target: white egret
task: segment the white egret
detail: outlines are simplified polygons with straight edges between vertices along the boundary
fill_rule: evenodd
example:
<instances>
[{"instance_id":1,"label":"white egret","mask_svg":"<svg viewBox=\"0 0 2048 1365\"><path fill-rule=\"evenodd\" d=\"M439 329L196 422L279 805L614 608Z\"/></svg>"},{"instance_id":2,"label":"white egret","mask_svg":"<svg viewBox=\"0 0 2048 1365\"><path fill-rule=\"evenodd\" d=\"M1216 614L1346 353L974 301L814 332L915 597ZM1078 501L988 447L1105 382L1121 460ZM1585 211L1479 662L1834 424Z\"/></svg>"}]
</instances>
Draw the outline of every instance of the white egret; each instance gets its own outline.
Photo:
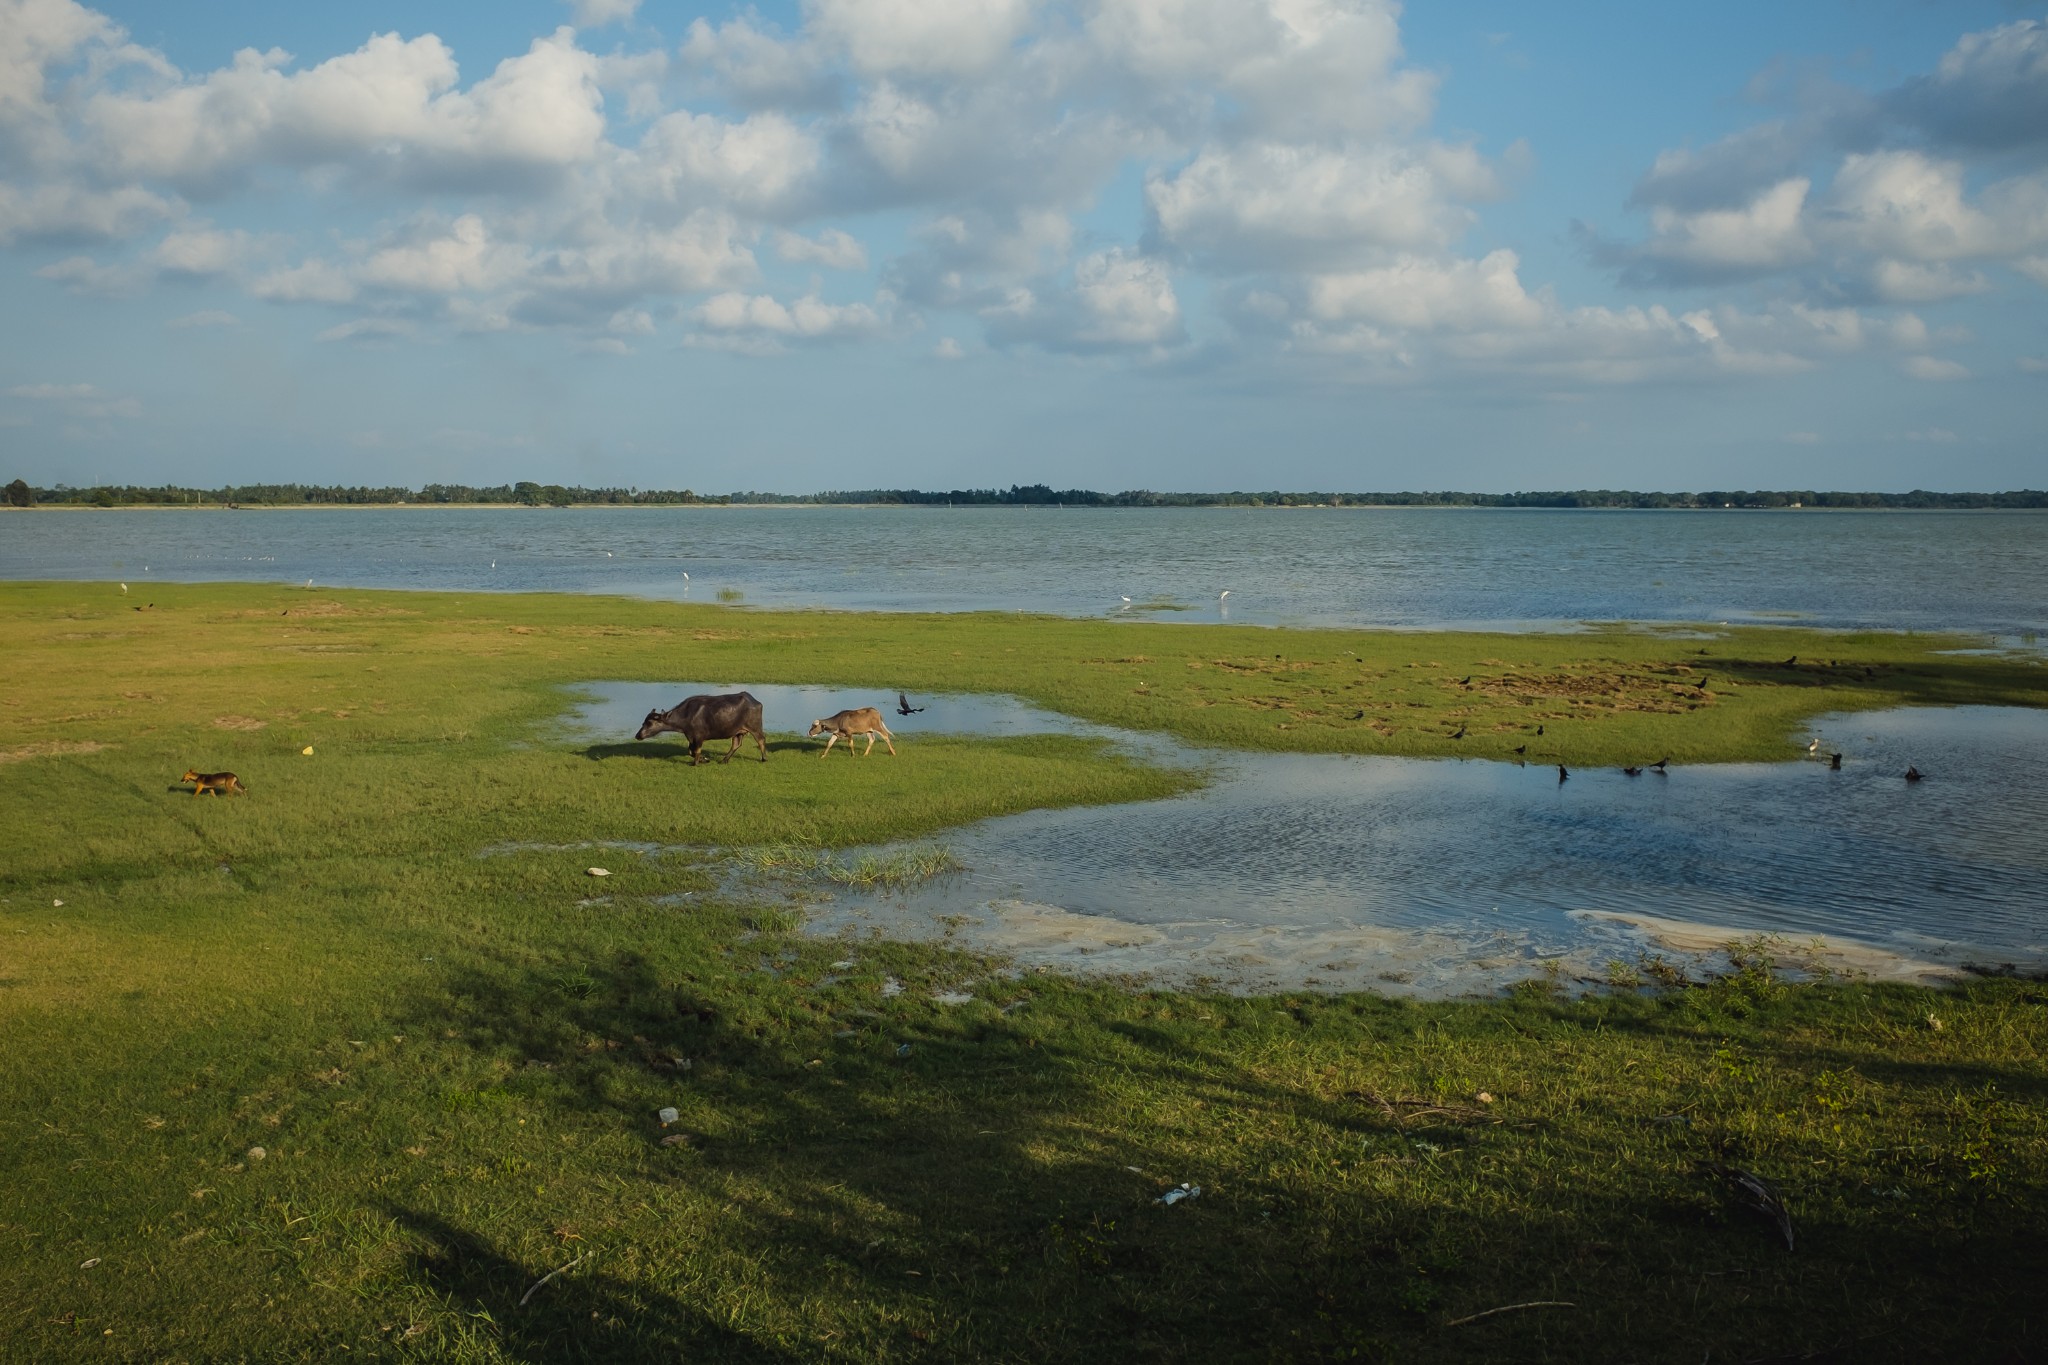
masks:
<instances>
[{"instance_id":1,"label":"white egret","mask_svg":"<svg viewBox=\"0 0 2048 1365\"><path fill-rule=\"evenodd\" d=\"M121 590L125 595L128 591L128 586L123 582L119 585Z\"/></svg>"},{"instance_id":2,"label":"white egret","mask_svg":"<svg viewBox=\"0 0 2048 1365\"><path fill-rule=\"evenodd\" d=\"M1232 590L1225 589L1219 594L1219 601L1220 601L1226 598L1230 595Z\"/></svg>"}]
</instances>

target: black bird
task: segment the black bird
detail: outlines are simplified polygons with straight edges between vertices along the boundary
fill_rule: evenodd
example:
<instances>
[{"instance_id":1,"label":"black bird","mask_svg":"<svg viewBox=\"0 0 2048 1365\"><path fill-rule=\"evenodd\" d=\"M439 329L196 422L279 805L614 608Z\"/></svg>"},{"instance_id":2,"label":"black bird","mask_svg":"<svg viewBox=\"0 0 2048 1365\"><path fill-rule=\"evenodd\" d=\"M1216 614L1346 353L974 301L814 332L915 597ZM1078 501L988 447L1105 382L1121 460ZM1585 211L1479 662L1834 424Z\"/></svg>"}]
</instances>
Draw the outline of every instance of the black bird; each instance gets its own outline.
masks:
<instances>
[{"instance_id":1,"label":"black bird","mask_svg":"<svg viewBox=\"0 0 2048 1365\"><path fill-rule=\"evenodd\" d=\"M1539 724L1535 732L1538 737L1544 736L1544 725Z\"/></svg>"},{"instance_id":2,"label":"black bird","mask_svg":"<svg viewBox=\"0 0 2048 1365\"><path fill-rule=\"evenodd\" d=\"M1526 744L1517 747L1512 751L1519 756L1525 754L1528 746Z\"/></svg>"},{"instance_id":3,"label":"black bird","mask_svg":"<svg viewBox=\"0 0 2048 1365\"><path fill-rule=\"evenodd\" d=\"M1648 766L1652 769L1660 773L1665 773L1669 760L1668 754L1655 763Z\"/></svg>"},{"instance_id":4,"label":"black bird","mask_svg":"<svg viewBox=\"0 0 2048 1365\"><path fill-rule=\"evenodd\" d=\"M1710 679L1710 675L1703 675L1701 679L1694 684L1696 691L1704 692Z\"/></svg>"},{"instance_id":5,"label":"black bird","mask_svg":"<svg viewBox=\"0 0 2048 1365\"><path fill-rule=\"evenodd\" d=\"M1355 712L1351 718L1353 721L1362 720L1367 713L1363 710L1359 710Z\"/></svg>"},{"instance_id":6,"label":"black bird","mask_svg":"<svg viewBox=\"0 0 2048 1365\"><path fill-rule=\"evenodd\" d=\"M1791 668L1795 666L1797 661L1798 656L1794 655L1785 660L1780 667Z\"/></svg>"},{"instance_id":7,"label":"black bird","mask_svg":"<svg viewBox=\"0 0 2048 1365\"><path fill-rule=\"evenodd\" d=\"M1633 778L1641 775L1643 769L1633 766L1624 766L1621 771L1627 776Z\"/></svg>"},{"instance_id":8,"label":"black bird","mask_svg":"<svg viewBox=\"0 0 2048 1365\"><path fill-rule=\"evenodd\" d=\"M1558 763L1558 779L1560 783L1566 781L1570 775L1564 764Z\"/></svg>"},{"instance_id":9,"label":"black bird","mask_svg":"<svg viewBox=\"0 0 2048 1365\"><path fill-rule=\"evenodd\" d=\"M909 704L907 696L899 692L899 701L898 714L904 716L921 712L925 709L923 706L913 707Z\"/></svg>"},{"instance_id":10,"label":"black bird","mask_svg":"<svg viewBox=\"0 0 2048 1365\"><path fill-rule=\"evenodd\" d=\"M1906 782L1917 782L1923 779L1923 775L1919 771L1916 766L1910 766L1904 776Z\"/></svg>"},{"instance_id":11,"label":"black bird","mask_svg":"<svg viewBox=\"0 0 2048 1365\"><path fill-rule=\"evenodd\" d=\"M1466 737L1467 730L1466 726L1461 725L1458 731L1450 736L1453 740L1460 740Z\"/></svg>"},{"instance_id":12,"label":"black bird","mask_svg":"<svg viewBox=\"0 0 2048 1365\"><path fill-rule=\"evenodd\" d=\"M1831 755L1830 764L1830 769L1836 771L1840 771L1842 767L1843 754L1839 753L1835 753Z\"/></svg>"},{"instance_id":13,"label":"black bird","mask_svg":"<svg viewBox=\"0 0 2048 1365\"><path fill-rule=\"evenodd\" d=\"M1465 686L1469 686L1472 681L1472 675L1468 675L1460 680L1460 685Z\"/></svg>"}]
</instances>

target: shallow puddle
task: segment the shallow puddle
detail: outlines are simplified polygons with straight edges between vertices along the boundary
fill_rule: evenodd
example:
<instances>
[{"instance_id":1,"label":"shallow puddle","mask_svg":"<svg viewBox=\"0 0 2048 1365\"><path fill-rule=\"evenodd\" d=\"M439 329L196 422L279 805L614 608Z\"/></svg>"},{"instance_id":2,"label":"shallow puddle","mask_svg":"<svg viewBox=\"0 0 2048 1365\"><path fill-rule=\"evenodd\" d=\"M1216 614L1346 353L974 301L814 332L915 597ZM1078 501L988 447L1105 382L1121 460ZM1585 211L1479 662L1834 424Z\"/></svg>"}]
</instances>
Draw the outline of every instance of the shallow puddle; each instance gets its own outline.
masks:
<instances>
[{"instance_id":1,"label":"shallow puddle","mask_svg":"<svg viewBox=\"0 0 2048 1365\"><path fill-rule=\"evenodd\" d=\"M942 835L963 870L902 891L841 890L810 913L812 930L939 940L1012 953L1018 961L1257 991L1303 987L1457 993L1535 976L1603 976L1607 964L1657 950L1682 959L1740 934L1825 941L1824 962L1870 974L1919 979L1959 964L2043 966L2048 947L2048 710L1930 707L1820 719L1821 752L1845 755L1839 772L1818 761L1674 768L1631 778L1614 769L1578 769L1560 783L1556 766L1341 756L1218 754L1094 727L1002 697L928 697L921 716L889 718L897 733L1102 733L1211 767L1214 784L1191 796L1115 807L1027 812ZM602 684L573 724L581 733L630 734L646 710L716 686ZM773 729L803 728L813 716L885 699L849 689L752 687Z\"/></svg>"},{"instance_id":2,"label":"shallow puddle","mask_svg":"<svg viewBox=\"0 0 2048 1365\"><path fill-rule=\"evenodd\" d=\"M763 723L771 733L805 733L813 721L844 710L870 706L880 710L889 729L896 734L1020 735L1053 733L1099 735L1155 746L1153 739L1094 725L1007 696L975 694L930 694L906 698L916 713L900 715L899 692L834 686L782 685L751 683L644 683L609 681L585 684L577 690L588 694L565 721L574 738L597 740L631 740L649 710L669 710L691 695L749 692L763 704Z\"/></svg>"}]
</instances>

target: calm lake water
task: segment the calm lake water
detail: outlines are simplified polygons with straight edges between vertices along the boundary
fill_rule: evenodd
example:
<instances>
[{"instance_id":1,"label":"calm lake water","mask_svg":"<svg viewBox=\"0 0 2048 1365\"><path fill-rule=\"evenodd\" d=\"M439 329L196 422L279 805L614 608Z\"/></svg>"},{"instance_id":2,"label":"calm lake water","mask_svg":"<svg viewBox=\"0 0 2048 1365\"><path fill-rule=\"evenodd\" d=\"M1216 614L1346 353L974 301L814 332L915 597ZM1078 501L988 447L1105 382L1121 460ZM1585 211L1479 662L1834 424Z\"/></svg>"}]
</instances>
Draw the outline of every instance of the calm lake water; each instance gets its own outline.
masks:
<instances>
[{"instance_id":1,"label":"calm lake water","mask_svg":"<svg viewBox=\"0 0 2048 1365\"><path fill-rule=\"evenodd\" d=\"M358 587L628 594L659 599L871 610L995 610L1278 625L1475 626L1552 629L1588 620L1779 622L1844 627L1981 632L2010 639L2048 632L2048 512L1594 512L1481 509L1052 509L783 507L763 508L46 511L0 515L0 578L153 581L248 580Z\"/></svg>"},{"instance_id":2,"label":"calm lake water","mask_svg":"<svg viewBox=\"0 0 2048 1365\"><path fill-rule=\"evenodd\" d=\"M984 822L943 836L965 869L903 894L838 893L813 919L819 929L930 938L946 932L1035 960L1271 988L1306 986L1460 991L1534 975L1555 960L1583 973L1654 945L1625 922L1644 915L1744 935L1825 936L1927 962L2048 967L2048 818L2048 712L2001 708L1924 708L1819 718L1815 731L1846 758L1840 772L1814 761L1679 768L1631 778L1614 769L1583 769L1559 783L1555 767L1452 760L1196 753L1157 737L1126 735L998 697L919 696L924 714L887 717L902 756L830 761L839 782L857 788L867 764L913 761L918 735L1056 732L1102 735L1162 761L1201 764L1215 780L1193 796L1113 807L1031 812ZM594 754L629 737L646 711L695 692L748 689L761 699L771 733L800 733L815 716L890 699L828 688L680 682L596 684L569 724L572 742L595 741ZM688 769L677 763L677 783L749 781L745 767ZM777 761L814 761L823 740L776 754ZM1909 765L1929 774L1918 784L1902 780Z\"/></svg>"}]
</instances>

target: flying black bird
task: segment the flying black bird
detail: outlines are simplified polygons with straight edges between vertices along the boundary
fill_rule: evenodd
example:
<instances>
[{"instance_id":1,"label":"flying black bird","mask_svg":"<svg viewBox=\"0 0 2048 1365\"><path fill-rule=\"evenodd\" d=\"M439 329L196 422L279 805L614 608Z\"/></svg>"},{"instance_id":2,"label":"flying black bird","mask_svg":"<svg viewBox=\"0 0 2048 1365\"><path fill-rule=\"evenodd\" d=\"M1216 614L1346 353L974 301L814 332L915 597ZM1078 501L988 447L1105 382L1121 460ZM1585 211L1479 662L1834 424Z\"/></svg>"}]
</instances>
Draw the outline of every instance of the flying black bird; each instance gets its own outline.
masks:
<instances>
[{"instance_id":1,"label":"flying black bird","mask_svg":"<svg viewBox=\"0 0 2048 1365\"><path fill-rule=\"evenodd\" d=\"M1622 771L1625 775L1633 778L1641 775L1642 769L1634 766L1623 766Z\"/></svg>"},{"instance_id":2,"label":"flying black bird","mask_svg":"<svg viewBox=\"0 0 2048 1365\"><path fill-rule=\"evenodd\" d=\"M1794 1235L1790 1217L1781 1197L1770 1184L1752 1173L1715 1161L1698 1162L1700 1172L1719 1178L1728 1191L1748 1207L1772 1223L1789 1251L1794 1248Z\"/></svg>"},{"instance_id":3,"label":"flying black bird","mask_svg":"<svg viewBox=\"0 0 2048 1365\"><path fill-rule=\"evenodd\" d=\"M1651 769L1660 773L1665 773L1669 760L1668 754L1655 763L1648 765Z\"/></svg>"},{"instance_id":4,"label":"flying black bird","mask_svg":"<svg viewBox=\"0 0 2048 1365\"><path fill-rule=\"evenodd\" d=\"M1466 737L1467 730L1466 726L1461 725L1458 731L1449 737L1455 740L1460 740Z\"/></svg>"},{"instance_id":5,"label":"flying black bird","mask_svg":"<svg viewBox=\"0 0 2048 1365\"><path fill-rule=\"evenodd\" d=\"M905 716L924 711L925 707L911 707L906 696L899 692L899 701L898 714Z\"/></svg>"},{"instance_id":6,"label":"flying black bird","mask_svg":"<svg viewBox=\"0 0 2048 1365\"><path fill-rule=\"evenodd\" d=\"M1519 756L1525 754L1528 746L1526 744L1517 747L1512 751Z\"/></svg>"},{"instance_id":7,"label":"flying black bird","mask_svg":"<svg viewBox=\"0 0 2048 1365\"><path fill-rule=\"evenodd\" d=\"M1843 755L1839 753L1835 753L1830 756L1830 770L1839 771L1842 769L1842 763Z\"/></svg>"},{"instance_id":8,"label":"flying black bird","mask_svg":"<svg viewBox=\"0 0 2048 1365\"><path fill-rule=\"evenodd\" d=\"M1911 782L1916 782L1922 780L1923 776L1919 771L1916 766L1910 766L1904 776L1906 781Z\"/></svg>"},{"instance_id":9,"label":"flying black bird","mask_svg":"<svg viewBox=\"0 0 2048 1365\"><path fill-rule=\"evenodd\" d=\"M1566 781L1570 775L1564 764L1560 763L1558 766L1558 779L1560 783Z\"/></svg>"}]
</instances>

